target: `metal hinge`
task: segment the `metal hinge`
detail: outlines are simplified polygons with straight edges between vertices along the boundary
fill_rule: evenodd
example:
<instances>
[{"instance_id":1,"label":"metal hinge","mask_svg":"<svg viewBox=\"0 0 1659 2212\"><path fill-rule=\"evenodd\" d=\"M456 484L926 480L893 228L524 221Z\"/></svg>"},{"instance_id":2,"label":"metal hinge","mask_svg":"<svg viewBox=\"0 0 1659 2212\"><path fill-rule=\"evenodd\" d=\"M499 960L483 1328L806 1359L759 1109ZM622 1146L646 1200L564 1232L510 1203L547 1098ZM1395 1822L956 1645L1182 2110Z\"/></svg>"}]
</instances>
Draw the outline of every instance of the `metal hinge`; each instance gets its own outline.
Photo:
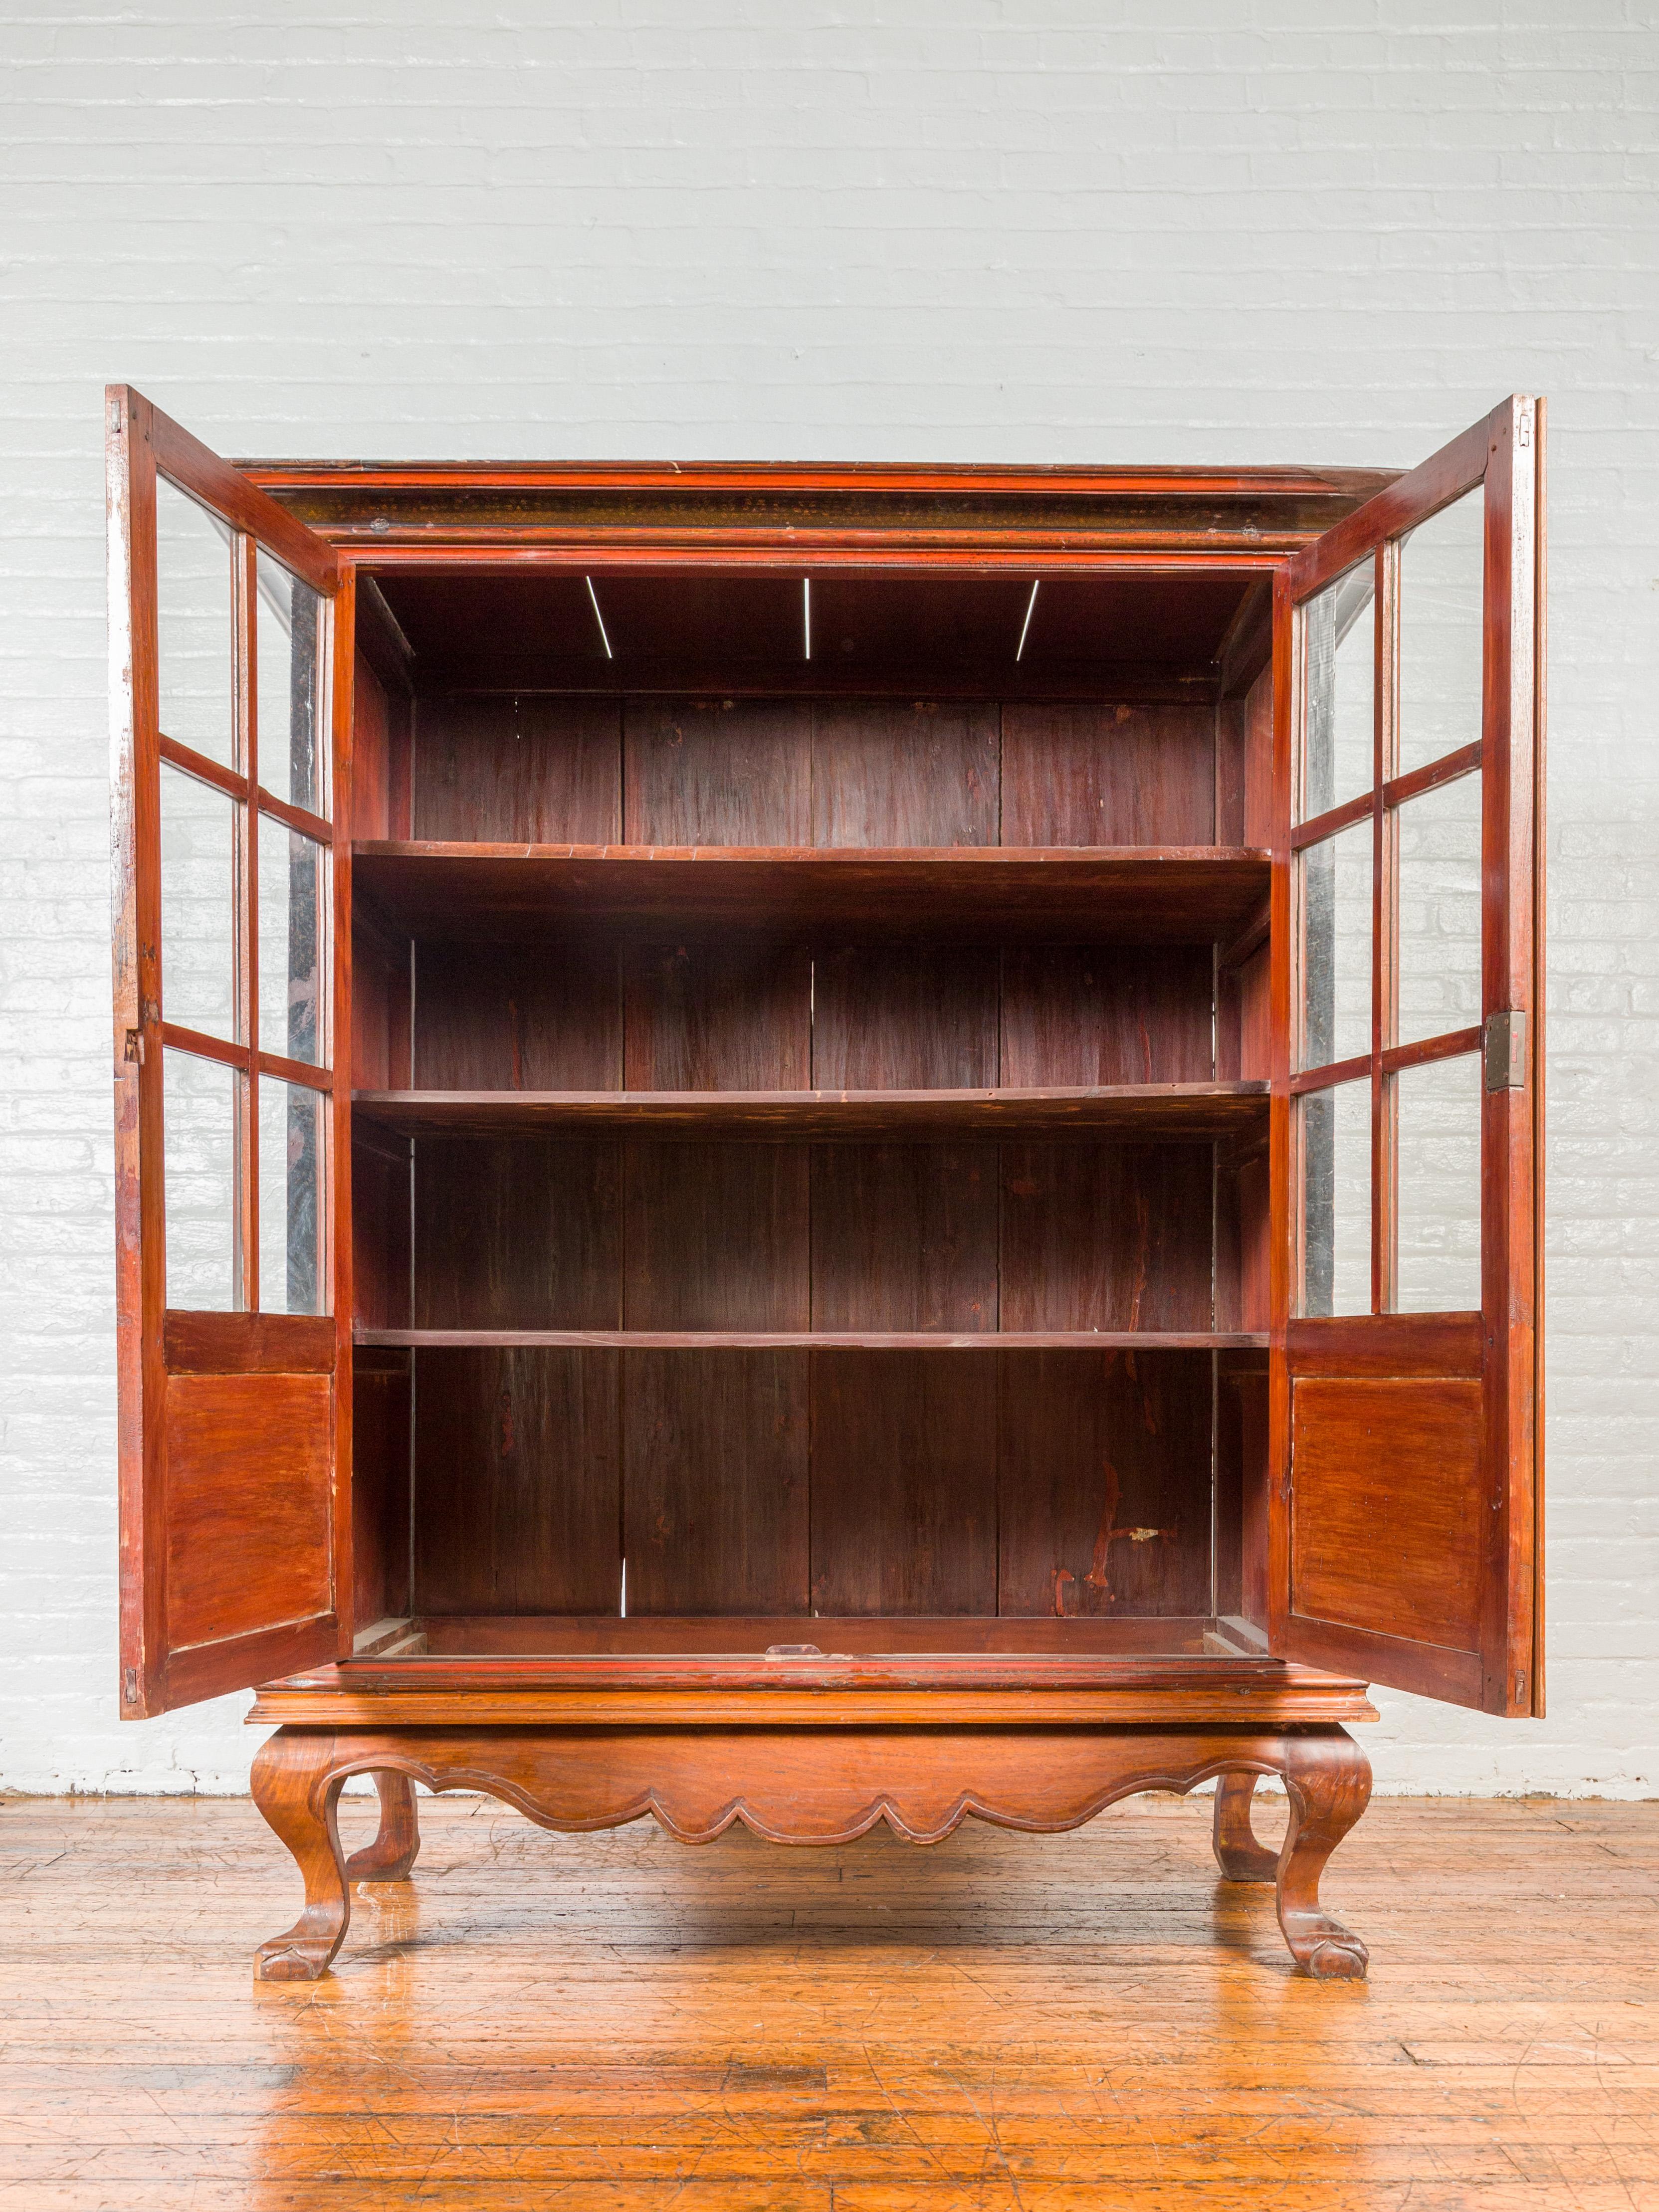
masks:
<instances>
[{"instance_id":1,"label":"metal hinge","mask_svg":"<svg viewBox=\"0 0 1659 2212\"><path fill-rule=\"evenodd\" d=\"M125 1703L135 1705L138 1701L138 1683L137 1672L135 1668L128 1667L124 1673L124 1688Z\"/></svg>"},{"instance_id":2,"label":"metal hinge","mask_svg":"<svg viewBox=\"0 0 1659 2212\"><path fill-rule=\"evenodd\" d=\"M143 1066L145 1058L144 1040L142 1029L128 1029L125 1033L125 1058L127 1062Z\"/></svg>"},{"instance_id":3,"label":"metal hinge","mask_svg":"<svg viewBox=\"0 0 1659 2212\"><path fill-rule=\"evenodd\" d=\"M1525 1086L1527 1063L1527 1016L1523 1011L1503 1011L1487 1016L1484 1027L1485 1088L1488 1092Z\"/></svg>"}]
</instances>

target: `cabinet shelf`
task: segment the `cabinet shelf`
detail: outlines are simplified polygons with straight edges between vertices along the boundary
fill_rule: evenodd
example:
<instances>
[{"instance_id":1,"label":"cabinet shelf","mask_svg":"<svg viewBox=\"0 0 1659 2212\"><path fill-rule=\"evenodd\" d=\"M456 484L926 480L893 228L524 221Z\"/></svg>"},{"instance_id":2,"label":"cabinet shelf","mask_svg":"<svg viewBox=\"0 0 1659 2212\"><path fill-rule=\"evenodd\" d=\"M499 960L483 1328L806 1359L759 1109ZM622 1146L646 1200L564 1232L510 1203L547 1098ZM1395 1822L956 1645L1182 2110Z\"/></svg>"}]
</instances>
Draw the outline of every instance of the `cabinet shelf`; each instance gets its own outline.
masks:
<instances>
[{"instance_id":1,"label":"cabinet shelf","mask_svg":"<svg viewBox=\"0 0 1659 2212\"><path fill-rule=\"evenodd\" d=\"M599 847L372 841L353 844L355 884L392 925L407 933L465 939L537 933L552 921L639 920L691 927L830 927L1012 939L1023 936L1075 942L1204 943L1233 936L1257 917L1270 888L1269 855L1256 848L1224 847L848 848Z\"/></svg>"},{"instance_id":2,"label":"cabinet shelf","mask_svg":"<svg viewBox=\"0 0 1659 2212\"><path fill-rule=\"evenodd\" d=\"M1154 1331L941 1332L825 1332L483 1329L374 1328L359 1324L354 1330L354 1342L363 1347L445 1349L532 1347L538 1348L653 1350L762 1349L927 1351L933 1350L1024 1351L1050 1350L1134 1351L1266 1349L1269 1340L1266 1332Z\"/></svg>"},{"instance_id":3,"label":"cabinet shelf","mask_svg":"<svg viewBox=\"0 0 1659 2212\"><path fill-rule=\"evenodd\" d=\"M602 1133L675 1138L758 1137L775 1139L1115 1136L1159 1141L1211 1141L1242 1133L1266 1116L1267 1085L1258 1081L1067 1088L834 1091L361 1091L353 1094L357 1117L401 1135L588 1135Z\"/></svg>"}]
</instances>

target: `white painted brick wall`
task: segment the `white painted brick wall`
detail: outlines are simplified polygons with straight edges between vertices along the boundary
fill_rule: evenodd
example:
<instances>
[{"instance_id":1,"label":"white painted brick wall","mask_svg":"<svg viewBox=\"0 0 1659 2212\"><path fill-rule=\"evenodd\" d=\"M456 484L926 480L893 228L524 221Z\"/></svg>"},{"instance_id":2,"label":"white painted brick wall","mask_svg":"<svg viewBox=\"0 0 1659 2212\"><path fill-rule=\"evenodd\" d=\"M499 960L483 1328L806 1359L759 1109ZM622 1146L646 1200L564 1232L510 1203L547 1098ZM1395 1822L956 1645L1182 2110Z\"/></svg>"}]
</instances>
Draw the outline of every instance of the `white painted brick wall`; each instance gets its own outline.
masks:
<instances>
[{"instance_id":1,"label":"white painted brick wall","mask_svg":"<svg viewBox=\"0 0 1659 2212\"><path fill-rule=\"evenodd\" d=\"M362 0L349 11L14 3L0 25L0 373L9 386L0 435L0 785L8 830L0 866L0 1454L5 1498L0 1561L0 1772L13 1788L238 1789L250 1748L236 1699L149 1724L117 1725L100 384L130 379L222 451L292 454L709 456L1410 464L1515 387L1548 392L1553 417L1553 1079L1550 1474L1552 1719L1507 1726L1389 1694L1370 1744L1382 1787L1650 1793L1659 1773L1659 1514L1654 1394L1659 1315L1659 290L1654 264L1659 21L1642 0Z\"/></svg>"}]
</instances>

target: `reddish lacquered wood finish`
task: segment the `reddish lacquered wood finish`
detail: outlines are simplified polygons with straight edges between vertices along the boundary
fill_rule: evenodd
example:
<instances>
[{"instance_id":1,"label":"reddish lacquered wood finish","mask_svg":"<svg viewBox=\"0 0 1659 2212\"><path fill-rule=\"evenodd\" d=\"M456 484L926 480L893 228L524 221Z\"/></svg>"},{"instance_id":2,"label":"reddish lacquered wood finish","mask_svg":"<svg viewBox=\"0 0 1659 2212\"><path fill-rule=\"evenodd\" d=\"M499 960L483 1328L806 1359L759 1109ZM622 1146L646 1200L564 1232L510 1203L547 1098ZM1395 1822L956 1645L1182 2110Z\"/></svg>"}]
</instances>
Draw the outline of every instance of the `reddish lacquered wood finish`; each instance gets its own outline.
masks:
<instances>
[{"instance_id":1,"label":"reddish lacquered wood finish","mask_svg":"<svg viewBox=\"0 0 1659 2212\"><path fill-rule=\"evenodd\" d=\"M141 957L158 936L149 862L118 874L117 1044L153 1025L122 1085L124 1474L134 1506L125 1603L163 1650L169 1603L208 1640L146 1672L133 1711L269 1676L255 1793L306 1875L306 1915L263 1954L265 1978L314 1978L343 1935L349 1881L404 1879L417 1845L410 1783L490 1790L550 1826L600 1826L648 1809L688 1840L740 1820L777 1840L830 1842L886 1820L922 1840L973 1814L1019 1826L1072 1826L1127 1790L1218 1778L1216 1855L1230 1879L1273 1880L1291 1952L1316 1976L1363 1973L1364 1948L1319 1912L1318 1868L1364 1805L1369 1771L1340 1724L1371 1717L1358 1674L1501 1711L1536 1705L1536 1021L1522 1089L1487 1093L1483 1314L1393 1314L1390 1087L1401 1070L1475 1050L1480 1031L1398 1042L1392 967L1380 960L1370 1051L1345 1071L1291 1064L1296 855L1340 828L1373 824L1379 944L1391 937L1394 814L1462 775L1484 779L1487 1008L1534 1006L1541 410L1514 401L1409 477L1369 472L542 465L222 465L167 425L167 465L240 532L240 593L251 605L255 536L331 599L336 783L330 822L256 802L333 848L336 1069L311 1072L260 1050L252 966L235 1044L164 1023ZM137 1139L158 1146L161 1043L330 1094L332 1316L135 1315L164 1227ZM1354 560L1376 564L1378 665L1397 658L1400 534L1472 483L1486 483L1486 714L1479 744L1402 774L1389 688L1380 686L1373 791L1295 824L1297 609ZM1297 1103L1340 1072L1370 1079L1378 1190L1373 1315L1324 1322L1297 1312ZM258 751L228 772L155 732L151 495L122 431L112 447L112 539L134 580L115 623L118 763L173 765L252 804ZM352 1772L376 1774L383 1817L375 1844L342 1865L333 1805ZM1285 1779L1293 1817L1279 1855L1255 1845L1249 1800L1261 1774ZM154 799L118 779L118 850L154 854ZM192 1540L211 1509L233 1529L246 1571L232 1579ZM164 1402L189 1446L166 1491Z\"/></svg>"},{"instance_id":2,"label":"reddish lacquered wood finish","mask_svg":"<svg viewBox=\"0 0 1659 2212\"><path fill-rule=\"evenodd\" d=\"M328 605L345 602L333 629L333 752L343 777L349 719L350 584L329 546L126 386L106 392L113 814L118 1393L122 1559L121 1699L124 1714L143 1715L245 1686L262 1673L338 1652L349 1638L349 1394L335 1382L350 1371L350 1253L346 1171L320 1159L319 1264L344 1295L333 1322L257 1310L259 1216L255 1073L331 1095L335 1161L349 1150L349 1092L329 1072L260 1048L257 814L331 844L328 823L262 791L252 665L256 547L264 545ZM163 762L234 802L236 1039L228 1042L167 1020L162 959L160 781ZM163 1061L167 1052L191 1053L232 1071L236 1132L234 1257L237 1312L203 1314L167 1309L163 1159ZM233 532L225 580L233 646L225 679L232 707L233 767L210 761L161 729L156 508L158 475L217 516ZM336 866L331 972L322 977L324 1036L344 1034L349 1009L349 855Z\"/></svg>"}]
</instances>

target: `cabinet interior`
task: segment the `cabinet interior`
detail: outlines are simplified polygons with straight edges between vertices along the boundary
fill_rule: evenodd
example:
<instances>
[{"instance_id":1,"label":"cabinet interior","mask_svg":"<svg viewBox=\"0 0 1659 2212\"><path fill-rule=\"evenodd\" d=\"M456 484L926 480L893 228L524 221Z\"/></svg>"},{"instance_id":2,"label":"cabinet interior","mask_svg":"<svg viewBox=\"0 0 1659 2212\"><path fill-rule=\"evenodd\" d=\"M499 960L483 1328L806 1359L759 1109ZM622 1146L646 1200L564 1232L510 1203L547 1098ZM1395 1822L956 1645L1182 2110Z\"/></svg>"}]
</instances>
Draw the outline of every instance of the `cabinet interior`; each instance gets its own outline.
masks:
<instances>
[{"instance_id":1,"label":"cabinet interior","mask_svg":"<svg viewBox=\"0 0 1659 2212\"><path fill-rule=\"evenodd\" d=\"M1245 1641L1265 1614L1267 1267L1267 873L1273 718L1264 584L1250 571L1200 568L1066 575L394 570L360 580L351 794L356 1618L383 1651L751 1652L800 1642L842 1651L1189 1652Z\"/></svg>"}]
</instances>

